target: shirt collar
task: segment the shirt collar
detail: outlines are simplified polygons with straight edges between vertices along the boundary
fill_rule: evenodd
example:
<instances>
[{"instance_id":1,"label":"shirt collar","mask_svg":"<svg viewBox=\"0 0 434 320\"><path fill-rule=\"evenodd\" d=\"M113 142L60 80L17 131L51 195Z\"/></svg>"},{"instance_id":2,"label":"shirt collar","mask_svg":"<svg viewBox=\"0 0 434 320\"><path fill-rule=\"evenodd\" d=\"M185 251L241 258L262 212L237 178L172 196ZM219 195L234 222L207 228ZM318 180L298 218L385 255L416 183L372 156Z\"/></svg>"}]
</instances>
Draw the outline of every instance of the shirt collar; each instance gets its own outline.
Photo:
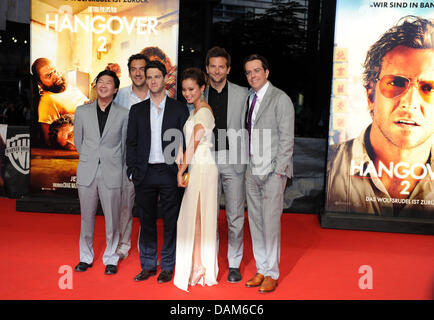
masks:
<instances>
[{"instance_id":1,"label":"shirt collar","mask_svg":"<svg viewBox=\"0 0 434 320\"><path fill-rule=\"evenodd\" d=\"M98 100L96 100L96 105L97 111L104 113L108 113L110 110L113 100L111 101L105 109L105 111L102 111L100 107L99 106Z\"/></svg>"},{"instance_id":2,"label":"shirt collar","mask_svg":"<svg viewBox=\"0 0 434 320\"><path fill-rule=\"evenodd\" d=\"M132 89L133 85L132 84L128 87L129 89L129 94L130 96L133 95L138 99L140 100L140 98L134 93ZM148 99L149 97L150 99L150 91L148 87L147 95L144 100Z\"/></svg>"},{"instance_id":3,"label":"shirt collar","mask_svg":"<svg viewBox=\"0 0 434 320\"><path fill-rule=\"evenodd\" d=\"M164 110L166 102L167 96L166 94L164 97L164 98L158 107L161 109L159 110ZM152 97L149 97L151 104L151 108L153 107L155 108L157 106L152 99Z\"/></svg>"},{"instance_id":4,"label":"shirt collar","mask_svg":"<svg viewBox=\"0 0 434 320\"><path fill-rule=\"evenodd\" d=\"M259 88L258 92L253 91L253 94L256 94L258 99L261 100L264 96L270 84L270 83L268 80L265 85L260 89Z\"/></svg>"},{"instance_id":5,"label":"shirt collar","mask_svg":"<svg viewBox=\"0 0 434 320\"><path fill-rule=\"evenodd\" d=\"M220 93L210 85L209 86L209 90L210 90L217 94L222 94L226 92L227 92L228 88L228 81L226 81L226 83L221 92Z\"/></svg>"}]
</instances>

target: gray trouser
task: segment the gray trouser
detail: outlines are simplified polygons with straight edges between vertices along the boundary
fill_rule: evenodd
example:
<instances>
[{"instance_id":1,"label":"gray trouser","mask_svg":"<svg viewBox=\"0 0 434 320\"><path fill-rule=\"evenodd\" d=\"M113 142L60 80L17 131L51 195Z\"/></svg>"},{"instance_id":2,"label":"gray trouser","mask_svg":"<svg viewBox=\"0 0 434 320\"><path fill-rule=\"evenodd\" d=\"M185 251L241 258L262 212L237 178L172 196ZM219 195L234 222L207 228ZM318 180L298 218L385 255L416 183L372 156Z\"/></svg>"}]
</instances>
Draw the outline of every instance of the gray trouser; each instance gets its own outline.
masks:
<instances>
[{"instance_id":1,"label":"gray trouser","mask_svg":"<svg viewBox=\"0 0 434 320\"><path fill-rule=\"evenodd\" d=\"M135 193L134 184L130 181L129 181L125 173L123 180L121 200L120 223L120 238L118 246L117 252L122 254L127 255L131 247L132 221L133 221L132 212L134 204L135 197Z\"/></svg>"},{"instance_id":2,"label":"gray trouser","mask_svg":"<svg viewBox=\"0 0 434 320\"><path fill-rule=\"evenodd\" d=\"M228 262L230 268L239 268L243 255L243 232L245 203L245 184L244 173L236 173L233 169L231 165L218 164L219 173L218 190L218 203L220 203L221 192L224 191L226 213L228 228Z\"/></svg>"},{"instance_id":3,"label":"gray trouser","mask_svg":"<svg viewBox=\"0 0 434 320\"><path fill-rule=\"evenodd\" d=\"M283 198L287 177L280 177L276 174L272 173L263 179L259 176L253 175L250 166L247 168L246 181L246 189L249 224L252 241L253 252L256 263L257 272L277 280L279 276L280 249L281 243L281 217L283 209Z\"/></svg>"},{"instance_id":4,"label":"gray trouser","mask_svg":"<svg viewBox=\"0 0 434 320\"><path fill-rule=\"evenodd\" d=\"M104 183L100 167L98 167L95 178L89 186L78 185L78 192L80 201L81 217L81 228L79 245L80 247L80 261L91 264L94 258L93 243L94 233L95 217L98 205L98 199L100 200L105 218L106 248L103 257L103 261L104 265L117 265L119 258L116 252L119 240L119 216L120 208L121 188L108 188Z\"/></svg>"}]
</instances>

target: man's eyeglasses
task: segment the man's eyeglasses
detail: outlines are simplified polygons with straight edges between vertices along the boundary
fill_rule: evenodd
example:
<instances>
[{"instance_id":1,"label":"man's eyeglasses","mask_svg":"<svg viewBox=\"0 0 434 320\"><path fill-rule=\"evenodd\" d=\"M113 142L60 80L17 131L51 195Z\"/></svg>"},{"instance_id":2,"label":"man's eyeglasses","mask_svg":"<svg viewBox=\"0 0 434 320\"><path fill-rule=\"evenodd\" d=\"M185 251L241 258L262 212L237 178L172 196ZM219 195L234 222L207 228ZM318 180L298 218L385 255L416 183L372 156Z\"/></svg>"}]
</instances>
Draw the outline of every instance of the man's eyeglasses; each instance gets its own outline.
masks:
<instances>
[{"instance_id":1,"label":"man's eyeglasses","mask_svg":"<svg viewBox=\"0 0 434 320\"><path fill-rule=\"evenodd\" d=\"M428 80L411 80L403 76L391 75L385 75L380 79L376 79L376 81L379 81L379 87L381 92L385 97L390 98L394 98L404 94L407 92L412 84L417 86L419 93L423 100L430 104L434 104L434 81Z\"/></svg>"},{"instance_id":2,"label":"man's eyeglasses","mask_svg":"<svg viewBox=\"0 0 434 320\"><path fill-rule=\"evenodd\" d=\"M245 72L246 77L249 77L253 75L253 74L256 75L260 73L263 68L255 68L257 69L253 69L251 72L250 70Z\"/></svg>"}]
</instances>

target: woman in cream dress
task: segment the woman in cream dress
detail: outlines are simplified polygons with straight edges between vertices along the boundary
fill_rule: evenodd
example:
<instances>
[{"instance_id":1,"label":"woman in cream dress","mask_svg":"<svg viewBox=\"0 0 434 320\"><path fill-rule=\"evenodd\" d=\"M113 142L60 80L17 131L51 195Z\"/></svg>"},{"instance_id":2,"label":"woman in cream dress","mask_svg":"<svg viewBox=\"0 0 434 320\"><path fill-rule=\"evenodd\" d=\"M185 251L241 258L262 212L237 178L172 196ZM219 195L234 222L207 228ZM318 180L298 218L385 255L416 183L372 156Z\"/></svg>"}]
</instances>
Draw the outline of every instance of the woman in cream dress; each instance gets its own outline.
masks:
<instances>
[{"instance_id":1,"label":"woman in cream dress","mask_svg":"<svg viewBox=\"0 0 434 320\"><path fill-rule=\"evenodd\" d=\"M214 126L214 117L210 107L202 98L202 93L205 88L205 74L198 68L189 68L184 71L181 77L183 95L189 103L194 104L194 109L184 126L184 131L187 147L178 166L178 185L185 188L177 224L176 260L174 284L182 290L188 291L188 285L193 286L198 283L211 286L217 284L218 265L217 258L217 196L218 170L211 152L212 145L212 130ZM182 177L188 166L189 182L184 182Z\"/></svg>"}]
</instances>

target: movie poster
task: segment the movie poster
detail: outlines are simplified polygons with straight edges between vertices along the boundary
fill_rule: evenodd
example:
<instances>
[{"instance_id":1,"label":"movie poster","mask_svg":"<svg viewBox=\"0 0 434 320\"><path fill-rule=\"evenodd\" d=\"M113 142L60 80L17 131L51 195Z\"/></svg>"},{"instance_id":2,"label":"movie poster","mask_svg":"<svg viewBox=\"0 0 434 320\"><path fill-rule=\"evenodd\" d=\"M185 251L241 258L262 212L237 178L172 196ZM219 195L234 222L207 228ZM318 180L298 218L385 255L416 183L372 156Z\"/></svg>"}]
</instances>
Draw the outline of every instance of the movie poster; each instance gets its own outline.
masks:
<instances>
[{"instance_id":1,"label":"movie poster","mask_svg":"<svg viewBox=\"0 0 434 320\"><path fill-rule=\"evenodd\" d=\"M168 80L166 87L169 96L176 97L176 85L179 17L179 0L31 0L31 70L33 77L33 120L31 162L31 180L30 185L32 193L50 193L77 196L76 181L76 169L78 162L78 155L73 142L74 114L77 106L94 101L96 97L94 88L96 75L105 68L116 72L120 80L120 88L131 85L127 64L129 56L138 53L143 53L151 60L157 59L164 63L168 72Z\"/></svg>"},{"instance_id":2,"label":"movie poster","mask_svg":"<svg viewBox=\"0 0 434 320\"><path fill-rule=\"evenodd\" d=\"M5 196L4 183L4 182L5 174L4 176L5 160L6 139L7 129L7 125L1 124L0 125L0 197Z\"/></svg>"},{"instance_id":3,"label":"movie poster","mask_svg":"<svg viewBox=\"0 0 434 320\"><path fill-rule=\"evenodd\" d=\"M337 0L332 87L327 173L326 212L363 214L387 217L406 217L428 219L434 219L434 152L433 144L434 122L434 1L407 1Z\"/></svg>"}]
</instances>

